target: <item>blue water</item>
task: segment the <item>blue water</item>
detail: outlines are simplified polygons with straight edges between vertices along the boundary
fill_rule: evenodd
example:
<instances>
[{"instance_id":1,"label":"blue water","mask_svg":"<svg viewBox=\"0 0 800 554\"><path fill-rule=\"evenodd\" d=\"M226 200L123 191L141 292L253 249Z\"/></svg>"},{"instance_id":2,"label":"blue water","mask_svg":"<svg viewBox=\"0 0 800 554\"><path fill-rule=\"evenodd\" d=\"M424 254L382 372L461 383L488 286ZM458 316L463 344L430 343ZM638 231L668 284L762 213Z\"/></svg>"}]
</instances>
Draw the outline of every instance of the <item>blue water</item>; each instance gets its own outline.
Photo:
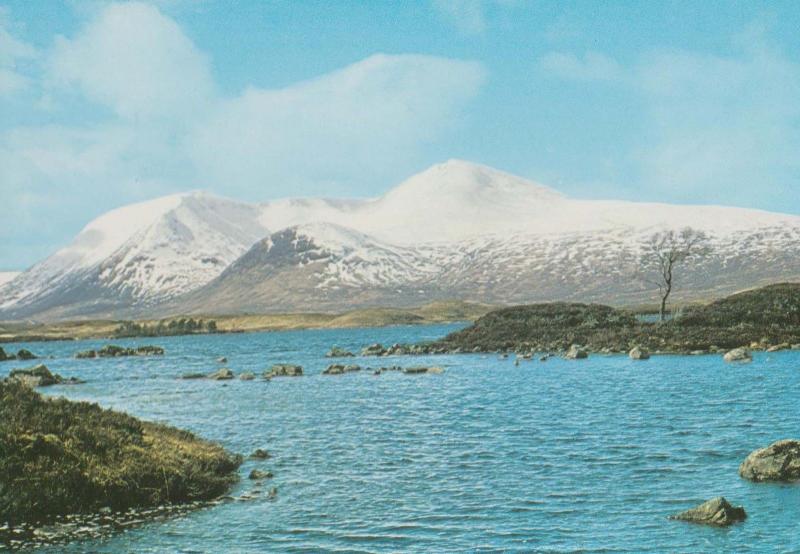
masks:
<instances>
[{"instance_id":1,"label":"blue water","mask_svg":"<svg viewBox=\"0 0 800 554\"><path fill-rule=\"evenodd\" d=\"M244 462L234 497L255 488L245 477L254 466L273 470L279 497L228 503L102 539L45 549L54 552L633 552L800 552L800 486L752 484L737 477L738 464L750 451L778 439L800 436L800 352L757 353L752 365L726 365L719 356L663 356L636 363L623 356L593 356L584 361L514 362L483 354L355 360L363 365L436 363L446 369L441 375L370 374L319 375L330 361L322 356L332 344L355 349L372 342L409 342L440 337L455 326L432 326L347 330L324 330L113 341L120 344L162 344L166 357L74 360L72 354L108 341L21 344L37 353L55 356L46 364L63 375L88 379L87 385L46 389L47 393L82 399L191 430L244 455L262 446L275 456L267 462ZM665 517L718 495L745 506L750 518L742 524L719 530L669 520ZM184 381L175 378L185 371L212 371L223 354L232 370L260 372L274 362L301 363L307 376L246 382ZM15 363L0 364L3 373Z\"/></svg>"}]
</instances>

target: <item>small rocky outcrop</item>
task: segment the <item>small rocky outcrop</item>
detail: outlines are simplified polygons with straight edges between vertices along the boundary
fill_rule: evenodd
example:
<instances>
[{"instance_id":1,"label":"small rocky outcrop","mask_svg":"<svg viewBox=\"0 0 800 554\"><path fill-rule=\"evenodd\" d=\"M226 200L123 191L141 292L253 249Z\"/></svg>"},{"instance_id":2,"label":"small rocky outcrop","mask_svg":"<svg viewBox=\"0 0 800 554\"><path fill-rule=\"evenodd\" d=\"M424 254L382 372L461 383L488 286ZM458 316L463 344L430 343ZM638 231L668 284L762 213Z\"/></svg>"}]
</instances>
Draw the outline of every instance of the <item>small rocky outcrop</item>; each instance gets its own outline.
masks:
<instances>
[{"instance_id":1,"label":"small rocky outcrop","mask_svg":"<svg viewBox=\"0 0 800 554\"><path fill-rule=\"evenodd\" d=\"M239 379L243 381L250 381L255 379L255 374L252 372L245 372L241 374L240 375Z\"/></svg>"},{"instance_id":2,"label":"small rocky outcrop","mask_svg":"<svg viewBox=\"0 0 800 554\"><path fill-rule=\"evenodd\" d=\"M426 374L424 373L436 374L443 373L443 368L436 366L430 366L432 367L424 366L415 366L413 367L407 367L402 370L404 374Z\"/></svg>"},{"instance_id":3,"label":"small rocky outcrop","mask_svg":"<svg viewBox=\"0 0 800 554\"><path fill-rule=\"evenodd\" d=\"M257 469L253 469L249 474L248 478L252 480L258 480L269 479L273 478L273 473L270 471L265 471Z\"/></svg>"},{"instance_id":4,"label":"small rocky outcrop","mask_svg":"<svg viewBox=\"0 0 800 554\"><path fill-rule=\"evenodd\" d=\"M584 349L578 345L572 344L564 355L565 359L575 360L580 359L584 359L588 358L588 352Z\"/></svg>"},{"instance_id":5,"label":"small rocky outcrop","mask_svg":"<svg viewBox=\"0 0 800 554\"><path fill-rule=\"evenodd\" d=\"M333 346L325 356L329 358L348 357L352 357L355 355L351 352L337 346Z\"/></svg>"},{"instance_id":6,"label":"small rocky outcrop","mask_svg":"<svg viewBox=\"0 0 800 554\"><path fill-rule=\"evenodd\" d=\"M354 364L331 364L323 371L323 375L339 375L347 373L360 371L362 369L361 366Z\"/></svg>"},{"instance_id":7,"label":"small rocky outcrop","mask_svg":"<svg viewBox=\"0 0 800 554\"><path fill-rule=\"evenodd\" d=\"M9 375L9 379L20 382L32 388L48 386L60 384L81 384L85 382L75 377L68 378L64 378L60 375L54 374L43 364L39 364L30 368L16 369L12 370Z\"/></svg>"},{"instance_id":8,"label":"small rocky outcrop","mask_svg":"<svg viewBox=\"0 0 800 554\"><path fill-rule=\"evenodd\" d=\"M739 475L743 478L758 482L787 482L800 481L800 441L789 439L778 441L764 448L759 449L749 454L739 467Z\"/></svg>"},{"instance_id":9,"label":"small rocky outcrop","mask_svg":"<svg viewBox=\"0 0 800 554\"><path fill-rule=\"evenodd\" d=\"M747 349L743 348L736 348L729 351L723 356L724 361L729 362L735 362L746 363L752 361L752 355Z\"/></svg>"},{"instance_id":10,"label":"small rocky outcrop","mask_svg":"<svg viewBox=\"0 0 800 554\"><path fill-rule=\"evenodd\" d=\"M386 350L380 343L376 343L365 347L361 350L361 356L381 356L386 354Z\"/></svg>"},{"instance_id":11,"label":"small rocky outcrop","mask_svg":"<svg viewBox=\"0 0 800 554\"><path fill-rule=\"evenodd\" d=\"M650 358L650 355L648 351L638 346L636 346L629 351L629 358L633 360L646 360Z\"/></svg>"},{"instance_id":12,"label":"small rocky outcrop","mask_svg":"<svg viewBox=\"0 0 800 554\"><path fill-rule=\"evenodd\" d=\"M208 376L204 373L194 372L188 372L190 373L185 373L181 375L181 379L189 380L200 379L204 379Z\"/></svg>"},{"instance_id":13,"label":"small rocky outcrop","mask_svg":"<svg viewBox=\"0 0 800 554\"><path fill-rule=\"evenodd\" d=\"M30 360L37 359L37 356L33 354L33 353L26 349L21 349L16 353L16 358L19 360L26 361Z\"/></svg>"},{"instance_id":14,"label":"small rocky outcrop","mask_svg":"<svg viewBox=\"0 0 800 554\"><path fill-rule=\"evenodd\" d=\"M223 356L216 359L217 363L224 364L228 362L227 358Z\"/></svg>"},{"instance_id":15,"label":"small rocky outcrop","mask_svg":"<svg viewBox=\"0 0 800 554\"><path fill-rule=\"evenodd\" d=\"M107 345L97 350L87 350L76 353L75 357L81 359L88 359L102 357L148 356L164 355L165 351L162 347L150 345L139 346L135 348L123 347L115 345Z\"/></svg>"},{"instance_id":16,"label":"small rocky outcrop","mask_svg":"<svg viewBox=\"0 0 800 554\"><path fill-rule=\"evenodd\" d=\"M264 378L283 377L294 377L303 375L303 371L302 366L291 364L274 364L268 371L264 372Z\"/></svg>"},{"instance_id":17,"label":"small rocky outcrop","mask_svg":"<svg viewBox=\"0 0 800 554\"><path fill-rule=\"evenodd\" d=\"M718 526L727 526L745 520L747 516L743 506L733 506L723 497L717 497L703 503L697 507L669 517L670 519L702 524Z\"/></svg>"},{"instance_id":18,"label":"small rocky outcrop","mask_svg":"<svg viewBox=\"0 0 800 554\"><path fill-rule=\"evenodd\" d=\"M0 362L8 360L13 359L13 356L9 357L9 356L1 346L0 348Z\"/></svg>"},{"instance_id":19,"label":"small rocky outcrop","mask_svg":"<svg viewBox=\"0 0 800 554\"><path fill-rule=\"evenodd\" d=\"M258 448L250 456L251 459L255 459L262 460L269 459L271 456L269 452L267 450Z\"/></svg>"},{"instance_id":20,"label":"small rocky outcrop","mask_svg":"<svg viewBox=\"0 0 800 554\"><path fill-rule=\"evenodd\" d=\"M234 378L234 373L228 368L222 368L208 375L208 378L212 380L230 380Z\"/></svg>"}]
</instances>

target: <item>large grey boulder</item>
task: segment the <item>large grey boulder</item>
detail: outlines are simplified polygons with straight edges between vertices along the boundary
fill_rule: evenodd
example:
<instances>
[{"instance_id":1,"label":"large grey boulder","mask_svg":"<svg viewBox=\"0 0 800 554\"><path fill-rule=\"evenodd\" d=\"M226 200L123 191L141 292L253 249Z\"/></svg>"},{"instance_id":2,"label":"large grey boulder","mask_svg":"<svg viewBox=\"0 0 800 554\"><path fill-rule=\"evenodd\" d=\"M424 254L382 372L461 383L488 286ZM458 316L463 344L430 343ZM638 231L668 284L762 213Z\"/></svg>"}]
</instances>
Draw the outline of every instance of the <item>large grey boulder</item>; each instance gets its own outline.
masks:
<instances>
[{"instance_id":1,"label":"large grey boulder","mask_svg":"<svg viewBox=\"0 0 800 554\"><path fill-rule=\"evenodd\" d=\"M32 388L37 387L49 386L59 384L80 384L84 383L80 379L74 378L65 379L61 376L57 374L53 374L44 364L39 364L30 368L18 369L13 369L9 374L9 379L18 381Z\"/></svg>"},{"instance_id":2,"label":"large grey boulder","mask_svg":"<svg viewBox=\"0 0 800 554\"><path fill-rule=\"evenodd\" d=\"M342 357L352 357L355 355L351 352L337 346L333 346L325 356L329 358Z\"/></svg>"},{"instance_id":3,"label":"large grey boulder","mask_svg":"<svg viewBox=\"0 0 800 554\"><path fill-rule=\"evenodd\" d=\"M741 362L746 363L752 361L752 355L747 349L743 348L736 348L726 353L723 357L724 361L729 362Z\"/></svg>"},{"instance_id":4,"label":"large grey boulder","mask_svg":"<svg viewBox=\"0 0 800 554\"><path fill-rule=\"evenodd\" d=\"M716 497L694 508L678 514L669 517L671 519L685 521L702 524L718 526L727 526L745 520L747 516L743 506L733 506L723 497Z\"/></svg>"},{"instance_id":5,"label":"large grey boulder","mask_svg":"<svg viewBox=\"0 0 800 554\"><path fill-rule=\"evenodd\" d=\"M800 481L800 440L785 439L776 442L764 448L759 449L749 454L739 467L739 475L743 478L758 482L768 481L783 482Z\"/></svg>"},{"instance_id":6,"label":"large grey boulder","mask_svg":"<svg viewBox=\"0 0 800 554\"><path fill-rule=\"evenodd\" d=\"M638 346L636 346L629 351L629 355L630 359L635 360L646 360L650 358L650 355L648 351Z\"/></svg>"},{"instance_id":7,"label":"large grey boulder","mask_svg":"<svg viewBox=\"0 0 800 554\"><path fill-rule=\"evenodd\" d=\"M376 343L363 348L361 352L361 356L380 356L386 354L386 350L380 343Z\"/></svg>"},{"instance_id":8,"label":"large grey boulder","mask_svg":"<svg viewBox=\"0 0 800 554\"><path fill-rule=\"evenodd\" d=\"M361 366L354 364L331 364L323 371L323 375L340 375L345 373L356 372L362 370Z\"/></svg>"},{"instance_id":9,"label":"large grey boulder","mask_svg":"<svg viewBox=\"0 0 800 554\"><path fill-rule=\"evenodd\" d=\"M584 349L577 345L573 344L567 351L564 356L564 358L573 360L580 359L584 359L588 358L588 352Z\"/></svg>"}]
</instances>

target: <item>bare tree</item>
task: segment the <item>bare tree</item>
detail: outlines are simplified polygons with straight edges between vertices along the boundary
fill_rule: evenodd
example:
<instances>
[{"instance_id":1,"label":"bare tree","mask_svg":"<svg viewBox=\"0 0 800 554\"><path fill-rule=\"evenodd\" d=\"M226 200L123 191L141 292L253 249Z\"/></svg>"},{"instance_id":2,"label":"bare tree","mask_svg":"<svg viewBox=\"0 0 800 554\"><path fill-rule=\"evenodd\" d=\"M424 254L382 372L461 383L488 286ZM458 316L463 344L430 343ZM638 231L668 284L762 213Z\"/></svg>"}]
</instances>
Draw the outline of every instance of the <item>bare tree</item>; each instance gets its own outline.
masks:
<instances>
[{"instance_id":1,"label":"bare tree","mask_svg":"<svg viewBox=\"0 0 800 554\"><path fill-rule=\"evenodd\" d=\"M664 322L667 302L673 289L674 279L674 271L676 266L690 259L701 258L710 252L706 234L689 226L679 231L669 230L656 233L649 239L645 253L646 261L656 266L657 278L653 283L658 286L660 298L659 320Z\"/></svg>"}]
</instances>

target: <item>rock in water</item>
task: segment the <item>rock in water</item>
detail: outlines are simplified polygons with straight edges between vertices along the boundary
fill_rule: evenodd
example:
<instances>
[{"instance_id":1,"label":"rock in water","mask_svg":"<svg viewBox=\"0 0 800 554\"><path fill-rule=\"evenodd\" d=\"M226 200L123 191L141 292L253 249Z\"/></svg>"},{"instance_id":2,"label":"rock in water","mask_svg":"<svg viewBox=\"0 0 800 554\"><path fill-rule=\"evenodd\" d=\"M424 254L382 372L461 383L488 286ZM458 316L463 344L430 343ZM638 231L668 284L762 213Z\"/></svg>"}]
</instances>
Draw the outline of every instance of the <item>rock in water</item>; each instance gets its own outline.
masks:
<instances>
[{"instance_id":1,"label":"rock in water","mask_svg":"<svg viewBox=\"0 0 800 554\"><path fill-rule=\"evenodd\" d=\"M268 471L264 471L256 469L253 469L250 473L248 477L249 479L254 480L271 479L273 476L272 472Z\"/></svg>"},{"instance_id":2,"label":"rock in water","mask_svg":"<svg viewBox=\"0 0 800 554\"><path fill-rule=\"evenodd\" d=\"M214 380L229 380L234 378L233 372L228 368L222 368L208 375L208 378Z\"/></svg>"},{"instance_id":3,"label":"rock in water","mask_svg":"<svg viewBox=\"0 0 800 554\"><path fill-rule=\"evenodd\" d=\"M800 481L800 440L785 439L774 443L766 447L752 452L742 463L739 468L739 475L743 478L758 482L768 481L783 482Z\"/></svg>"},{"instance_id":4,"label":"rock in water","mask_svg":"<svg viewBox=\"0 0 800 554\"><path fill-rule=\"evenodd\" d=\"M217 358L217 362L223 364L227 363L227 358L223 356L224 357L221 357Z\"/></svg>"},{"instance_id":5,"label":"rock in water","mask_svg":"<svg viewBox=\"0 0 800 554\"><path fill-rule=\"evenodd\" d=\"M584 349L577 345L573 344L565 354L564 357L567 359L584 359L588 358L588 352Z\"/></svg>"},{"instance_id":6,"label":"rock in water","mask_svg":"<svg viewBox=\"0 0 800 554\"><path fill-rule=\"evenodd\" d=\"M21 349L17 352L17 356L16 354L17 359L25 361L35 359L37 358L37 356L33 354L33 353L26 349Z\"/></svg>"},{"instance_id":7,"label":"rock in water","mask_svg":"<svg viewBox=\"0 0 800 554\"><path fill-rule=\"evenodd\" d=\"M51 373L49 369L43 364L39 364L30 368L22 369L14 369L9 374L9 378L20 382L32 388L59 384L63 382L63 378L59 375Z\"/></svg>"},{"instance_id":8,"label":"rock in water","mask_svg":"<svg viewBox=\"0 0 800 554\"><path fill-rule=\"evenodd\" d=\"M752 361L752 355L747 349L743 348L736 348L726 353L723 358L725 362L744 362L746 363Z\"/></svg>"},{"instance_id":9,"label":"rock in water","mask_svg":"<svg viewBox=\"0 0 800 554\"><path fill-rule=\"evenodd\" d=\"M286 376L290 377L301 376L303 375L303 371L302 366L290 364L275 364L270 369L270 370L264 373L264 377L268 378Z\"/></svg>"},{"instance_id":10,"label":"rock in water","mask_svg":"<svg viewBox=\"0 0 800 554\"><path fill-rule=\"evenodd\" d=\"M255 379L255 374L251 372L245 372L240 375L240 380L246 381L250 381Z\"/></svg>"},{"instance_id":11,"label":"rock in water","mask_svg":"<svg viewBox=\"0 0 800 554\"><path fill-rule=\"evenodd\" d=\"M649 352L638 346L632 348L629 353L629 357L633 360L647 360L650 356Z\"/></svg>"},{"instance_id":12,"label":"rock in water","mask_svg":"<svg viewBox=\"0 0 800 554\"><path fill-rule=\"evenodd\" d=\"M343 349L337 346L333 346L327 354L326 352L326 357L332 358L337 357L353 357L354 355L353 353Z\"/></svg>"},{"instance_id":13,"label":"rock in water","mask_svg":"<svg viewBox=\"0 0 800 554\"><path fill-rule=\"evenodd\" d=\"M361 356L380 356L386 354L386 350L380 343L376 343L363 348L361 352Z\"/></svg>"},{"instance_id":14,"label":"rock in water","mask_svg":"<svg viewBox=\"0 0 800 554\"><path fill-rule=\"evenodd\" d=\"M718 497L707 501L697 507L669 517L670 519L686 521L695 523L719 526L727 526L745 520L747 516L743 506L734 507L723 497Z\"/></svg>"},{"instance_id":15,"label":"rock in water","mask_svg":"<svg viewBox=\"0 0 800 554\"><path fill-rule=\"evenodd\" d=\"M255 459L269 459L271 456L267 450L261 449L259 448L254 451L250 456L250 458Z\"/></svg>"}]
</instances>

